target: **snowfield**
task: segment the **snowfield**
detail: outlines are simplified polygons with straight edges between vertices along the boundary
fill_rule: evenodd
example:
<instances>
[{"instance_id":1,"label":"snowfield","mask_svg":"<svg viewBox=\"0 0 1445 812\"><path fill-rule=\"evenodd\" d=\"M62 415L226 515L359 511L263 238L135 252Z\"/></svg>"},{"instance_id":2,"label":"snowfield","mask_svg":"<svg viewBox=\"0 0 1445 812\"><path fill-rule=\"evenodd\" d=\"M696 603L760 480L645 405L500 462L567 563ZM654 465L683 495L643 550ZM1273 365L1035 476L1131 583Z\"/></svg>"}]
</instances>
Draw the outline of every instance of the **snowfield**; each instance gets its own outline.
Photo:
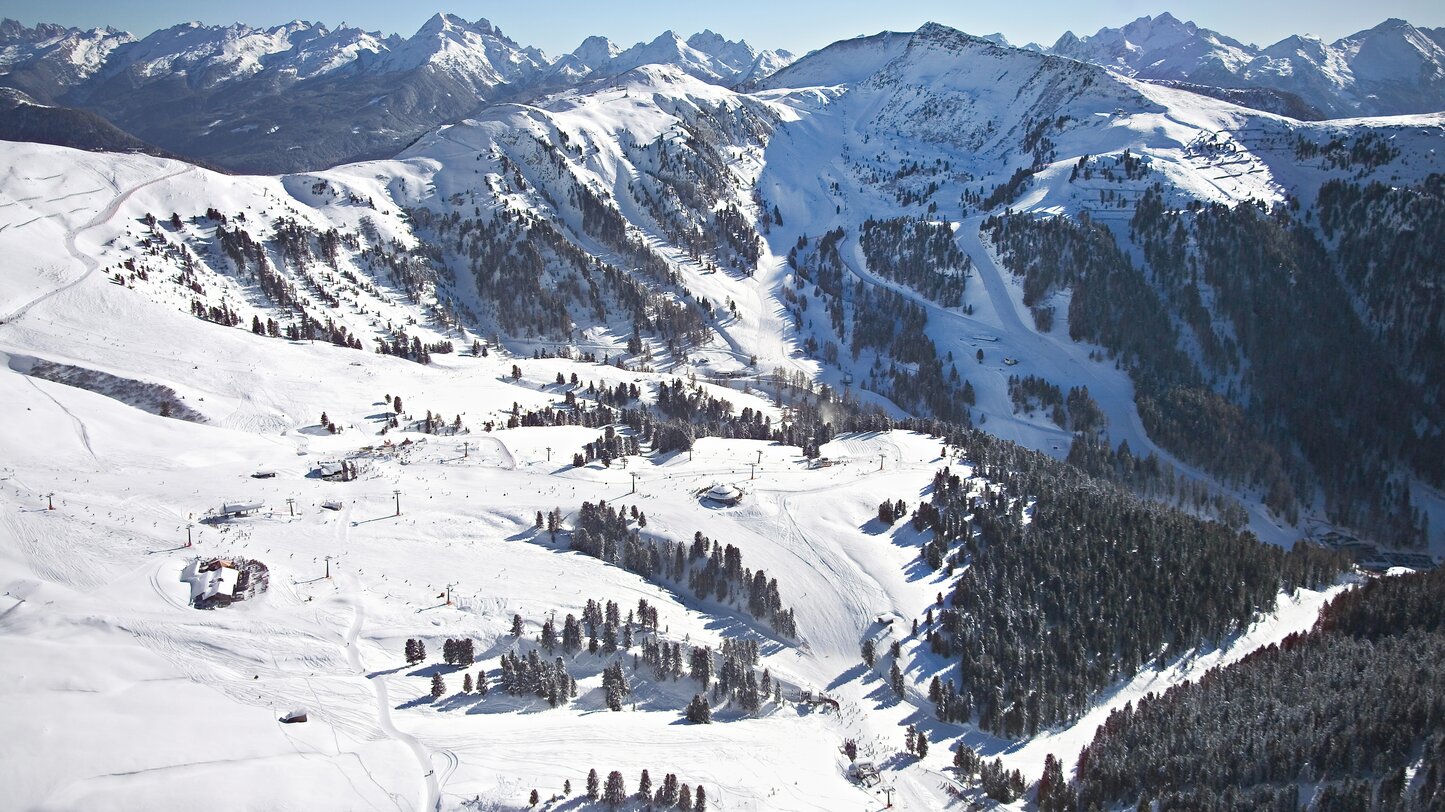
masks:
<instances>
[{"instance_id":1,"label":"snowfield","mask_svg":"<svg viewBox=\"0 0 1445 812\"><path fill-rule=\"evenodd\" d=\"M845 42L778 74L754 95L731 91L659 65L528 105L504 105L426 136L397 158L284 177L226 176L172 161L0 142L0 590L0 784L16 809L157 809L192 795L212 809L525 809L534 787L549 809L576 809L589 770L621 770L632 792L643 769L706 787L710 808L726 810L873 810L884 797L846 779L845 738L880 767L898 809L940 809L952 804L951 747L959 740L1035 779L1048 752L1070 765L1110 710L1307 628L1334 589L1280 596L1279 609L1233 639L1117 685L1078 723L1019 744L935 720L926 686L945 666L909 628L953 582L920 562L921 533L876 519L881 499L920 503L940 466L971 474L933 438L902 432L842 435L820 449L833 465L810 467L797 446L703 438L690 453L650 452L574 468L573 457L605 430L575 426L505 428L512 412L561 407L589 386L637 385L646 401L676 378L780 422L787 408L765 378L776 369L841 389L875 362L871 351L831 366L802 355L805 340L838 340L823 316L796 327L782 303L792 243L866 218L921 214L865 175L907 161L951 160L943 197L1007 181L1018 133L998 129L1014 103L1071 117L1055 136L1058 154L1013 206L1045 214L1097 209L1101 193L1066 181L1079 156L1145 155L1181 195L1207 201L1280 200L1329 176L1286 155L1291 135L1369 126L1430 157L1404 172L1433 172L1445 116L1306 124L1127 79L1084 94L1101 70L929 30ZM443 281L406 292L351 254L285 271L309 304L362 340L364 350L252 333L251 324L279 314L213 245L209 207L264 234L286 219L403 252L419 245L405 210L468 211L486 204L528 207L600 258L613 255L584 234L577 210L542 205L563 171L614 200L636 236L665 257L694 297L737 304L687 364L626 368L572 358L532 358L557 342L509 335L478 358L468 348L488 331L445 323L436 314L476 293ZM930 339L960 360L989 432L1063 458L1070 438L1044 416L1014 414L1006 382L1012 373L1086 384L1108 418L1111 439L1163 454L1143 432L1127 375L1058 328L1040 334L1026 315L1020 288L978 235L985 211L937 213L973 266L963 308L944 308L870 271L853 230L841 245L850 281L889 287L928 308ZM658 608L661 641L718 648L726 637L754 638L783 698L750 717L724 707L710 726L683 720L693 681L637 679L622 712L606 709L601 671L611 660L584 652L567 658L579 695L555 710L539 699L459 693L462 672L439 661L447 637L469 637L494 682L503 653L533 650L543 621L581 613L591 599ZM751 213L755 186L782 215L749 275L676 250L628 190L640 172L620 139L653 140L703 108L770 122L756 143L729 145L736 203ZM579 505L602 501L646 514L645 538L690 542L696 532L740 549L746 566L776 579L800 632L790 641L741 611L640 577L568 548ZM222 609L192 609L182 571L196 558L260 561L270 573L267 590ZM113 387L78 388L27 374L39 360L169 389L196 419L176 420ZM423 342L456 342L426 365L374 352L374 337L399 324ZM864 638L901 645L909 690L900 702L886 684L886 661L865 669L858 651ZM576 336L575 349L618 357L630 325L597 324ZM1229 172L1198 147L1215 136L1239 144L1248 171ZM1301 533L1254 509L1251 528L1268 542L1291 543ZM904 724L925 729L934 748L923 762L902 752ZM562 133L578 152L557 170L536 145ZM354 461L358 478L341 483L312 475L321 461ZM199 299L234 310L236 327L191 314ZM507 165L526 189L472 199L482 184L500 184ZM743 501L727 508L699 497L717 484L737 486ZM408 666L402 650L409 637L426 642L428 660ZM795 701L804 689L836 698L837 712ZM260 502L246 517L218 518L223 503ZM556 538L536 521L555 508L564 518ZM446 433L419 431L423 413L441 417ZM1421 500L1445 524L1445 496ZM861 390L856 393L897 415L898 406ZM288 725L279 719L299 707L310 721ZM428 694L435 673L447 684L439 701Z\"/></svg>"}]
</instances>

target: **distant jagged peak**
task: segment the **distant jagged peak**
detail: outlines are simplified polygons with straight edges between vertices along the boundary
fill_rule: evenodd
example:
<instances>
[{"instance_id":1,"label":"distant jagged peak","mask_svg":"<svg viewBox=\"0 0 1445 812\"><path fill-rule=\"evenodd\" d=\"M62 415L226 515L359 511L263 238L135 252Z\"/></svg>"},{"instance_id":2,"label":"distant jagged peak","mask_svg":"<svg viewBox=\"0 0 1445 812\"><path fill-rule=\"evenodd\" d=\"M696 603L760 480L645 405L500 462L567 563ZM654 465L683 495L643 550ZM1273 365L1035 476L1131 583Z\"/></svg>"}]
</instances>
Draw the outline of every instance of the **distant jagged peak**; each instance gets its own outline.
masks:
<instances>
[{"instance_id":1,"label":"distant jagged peak","mask_svg":"<svg viewBox=\"0 0 1445 812\"><path fill-rule=\"evenodd\" d=\"M686 44L696 50L709 54L733 65L742 66L751 64L758 54L756 50L744 40L732 41L708 29L695 33L686 40Z\"/></svg>"},{"instance_id":2,"label":"distant jagged peak","mask_svg":"<svg viewBox=\"0 0 1445 812\"><path fill-rule=\"evenodd\" d=\"M521 46L506 36L503 31L483 17L472 23L457 15L438 11L423 24L413 36L402 41L388 44L388 52L375 62L381 72L402 72L423 68L444 72L479 87L520 80L551 63L539 49Z\"/></svg>"},{"instance_id":3,"label":"distant jagged peak","mask_svg":"<svg viewBox=\"0 0 1445 812\"><path fill-rule=\"evenodd\" d=\"M425 21L416 32L415 36L432 35L438 34L455 29L468 29L472 27L463 17L446 12L438 11Z\"/></svg>"},{"instance_id":4,"label":"distant jagged peak","mask_svg":"<svg viewBox=\"0 0 1445 812\"><path fill-rule=\"evenodd\" d=\"M1417 28L1404 19L1390 18L1373 27L1328 43L1308 34L1292 35L1262 49L1166 14L1141 17L1119 28L1101 28L1096 34L1080 37L1066 31L1050 50L1057 55L1101 65L1121 74L1144 80L1183 82L1225 89L1267 89L1298 97L1305 105L1331 117L1410 114L1438 110L1445 105L1445 30Z\"/></svg>"},{"instance_id":5,"label":"distant jagged peak","mask_svg":"<svg viewBox=\"0 0 1445 812\"><path fill-rule=\"evenodd\" d=\"M596 69L602 66L622 52L621 48L604 36L594 35L586 38L572 53L580 62L590 68Z\"/></svg>"},{"instance_id":6,"label":"distant jagged peak","mask_svg":"<svg viewBox=\"0 0 1445 812\"><path fill-rule=\"evenodd\" d=\"M61 36L72 30L58 24L41 22L32 27L28 27L17 20L7 17L0 19L0 44L6 44L14 42L36 42Z\"/></svg>"},{"instance_id":7,"label":"distant jagged peak","mask_svg":"<svg viewBox=\"0 0 1445 812\"><path fill-rule=\"evenodd\" d=\"M423 24L412 38L452 35L462 32L468 32L486 37L494 38L514 47L521 48L517 43L506 36L502 29L484 17L480 17L475 21L469 21L459 15L438 11Z\"/></svg>"},{"instance_id":8,"label":"distant jagged peak","mask_svg":"<svg viewBox=\"0 0 1445 812\"><path fill-rule=\"evenodd\" d=\"M1191 21L1183 21L1166 12L1156 16L1143 15L1119 28L1104 27L1091 35L1080 37L1067 30L1054 45L1053 51L1063 56L1076 56L1074 52L1081 48L1140 54L1153 52L1175 47L1192 40L1199 40L1242 49L1243 44L1222 34L1199 26Z\"/></svg>"},{"instance_id":9,"label":"distant jagged peak","mask_svg":"<svg viewBox=\"0 0 1445 812\"><path fill-rule=\"evenodd\" d=\"M23 44L43 47L57 44L67 40L109 41L119 43L134 41L136 38L130 33L108 26L85 29L77 27L69 27L53 23L41 22L30 28L16 20L7 17L0 20L0 46L9 46Z\"/></svg>"}]
</instances>

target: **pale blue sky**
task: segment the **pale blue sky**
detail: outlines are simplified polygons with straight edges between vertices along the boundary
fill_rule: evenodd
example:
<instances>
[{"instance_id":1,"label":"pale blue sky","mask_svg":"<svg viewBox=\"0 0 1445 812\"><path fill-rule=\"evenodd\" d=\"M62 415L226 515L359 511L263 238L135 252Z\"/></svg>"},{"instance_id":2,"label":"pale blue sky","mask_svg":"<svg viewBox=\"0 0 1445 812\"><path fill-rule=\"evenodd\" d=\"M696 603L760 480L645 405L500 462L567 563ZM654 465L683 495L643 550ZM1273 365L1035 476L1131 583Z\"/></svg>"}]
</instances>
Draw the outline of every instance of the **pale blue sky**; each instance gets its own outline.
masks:
<instances>
[{"instance_id":1,"label":"pale blue sky","mask_svg":"<svg viewBox=\"0 0 1445 812\"><path fill-rule=\"evenodd\" d=\"M1178 0L1171 4L1158 0L1032 0L1025 2L962 0L834 0L755 0L606 2L602 0L551 0L547 2L479 2L475 0L433 0L435 9L389 0L253 0L243 3L197 3L192 0L2 0L0 14L28 24L44 21L90 28L108 24L140 35L183 21L269 25L299 18L335 25L344 21L367 29L410 35L436 10L445 10L471 20L485 16L522 44L538 46L552 56L572 50L588 34L602 34L625 46L671 29L685 35L708 27L732 39L741 37L761 48L785 48L802 53L839 39L886 30L912 30L930 20L977 34L1001 32L1018 45L1032 40L1050 45L1065 29L1081 34L1165 11L1246 42L1268 44L1293 33L1309 33L1331 40L1374 25L1389 17L1400 17L1420 26L1445 27L1445 3L1438 0L1289 0L1282 2L1251 0Z\"/></svg>"}]
</instances>

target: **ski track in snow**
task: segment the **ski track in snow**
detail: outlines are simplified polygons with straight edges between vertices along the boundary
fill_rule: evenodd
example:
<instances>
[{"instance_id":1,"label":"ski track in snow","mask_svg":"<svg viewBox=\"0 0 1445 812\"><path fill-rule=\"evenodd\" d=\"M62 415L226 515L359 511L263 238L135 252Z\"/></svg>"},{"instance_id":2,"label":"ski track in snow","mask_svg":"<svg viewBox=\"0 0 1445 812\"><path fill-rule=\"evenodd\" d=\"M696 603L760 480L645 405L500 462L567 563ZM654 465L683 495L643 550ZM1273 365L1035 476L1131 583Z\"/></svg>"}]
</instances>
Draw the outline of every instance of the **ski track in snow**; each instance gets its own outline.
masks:
<instances>
[{"instance_id":1,"label":"ski track in snow","mask_svg":"<svg viewBox=\"0 0 1445 812\"><path fill-rule=\"evenodd\" d=\"M83 446L93 461L99 461L92 447L89 433L83 421L62 403L42 387L31 376L25 376L25 381L57 406L69 419L74 426Z\"/></svg>"},{"instance_id":2,"label":"ski track in snow","mask_svg":"<svg viewBox=\"0 0 1445 812\"><path fill-rule=\"evenodd\" d=\"M28 302L0 319L0 324L9 324L22 317L35 306L79 285L91 277L100 267L99 261L78 249L77 241L80 234L107 223L134 194L142 189L188 173L198 171L196 167L188 166L181 169L150 179L135 185L113 198L104 209L84 225L66 231L64 245L68 253L86 269L81 276Z\"/></svg>"}]
</instances>

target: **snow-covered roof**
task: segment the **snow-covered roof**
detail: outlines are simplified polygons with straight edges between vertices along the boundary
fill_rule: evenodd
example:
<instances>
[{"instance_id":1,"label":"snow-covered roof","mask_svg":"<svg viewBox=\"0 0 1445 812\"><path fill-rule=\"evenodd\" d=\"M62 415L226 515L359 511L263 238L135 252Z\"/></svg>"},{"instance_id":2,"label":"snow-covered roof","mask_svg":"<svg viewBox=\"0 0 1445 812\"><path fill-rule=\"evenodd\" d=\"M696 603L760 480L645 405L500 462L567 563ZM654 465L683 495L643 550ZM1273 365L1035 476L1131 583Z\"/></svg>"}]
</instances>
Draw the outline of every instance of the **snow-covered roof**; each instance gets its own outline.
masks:
<instances>
[{"instance_id":1,"label":"snow-covered roof","mask_svg":"<svg viewBox=\"0 0 1445 812\"><path fill-rule=\"evenodd\" d=\"M248 512L259 510L264 507L264 503L259 501L238 501L222 503L222 514L230 514Z\"/></svg>"},{"instance_id":2,"label":"snow-covered roof","mask_svg":"<svg viewBox=\"0 0 1445 812\"><path fill-rule=\"evenodd\" d=\"M189 583L191 592L190 598L192 603L212 599L220 595L230 598L234 596L238 581L239 573L235 568L223 563L209 571L201 571L201 561L197 559L187 566L181 578Z\"/></svg>"},{"instance_id":3,"label":"snow-covered roof","mask_svg":"<svg viewBox=\"0 0 1445 812\"><path fill-rule=\"evenodd\" d=\"M734 501L740 499L742 495L741 491L734 485L726 483L719 483L714 485L707 493L707 497L713 499L721 501Z\"/></svg>"}]
</instances>

